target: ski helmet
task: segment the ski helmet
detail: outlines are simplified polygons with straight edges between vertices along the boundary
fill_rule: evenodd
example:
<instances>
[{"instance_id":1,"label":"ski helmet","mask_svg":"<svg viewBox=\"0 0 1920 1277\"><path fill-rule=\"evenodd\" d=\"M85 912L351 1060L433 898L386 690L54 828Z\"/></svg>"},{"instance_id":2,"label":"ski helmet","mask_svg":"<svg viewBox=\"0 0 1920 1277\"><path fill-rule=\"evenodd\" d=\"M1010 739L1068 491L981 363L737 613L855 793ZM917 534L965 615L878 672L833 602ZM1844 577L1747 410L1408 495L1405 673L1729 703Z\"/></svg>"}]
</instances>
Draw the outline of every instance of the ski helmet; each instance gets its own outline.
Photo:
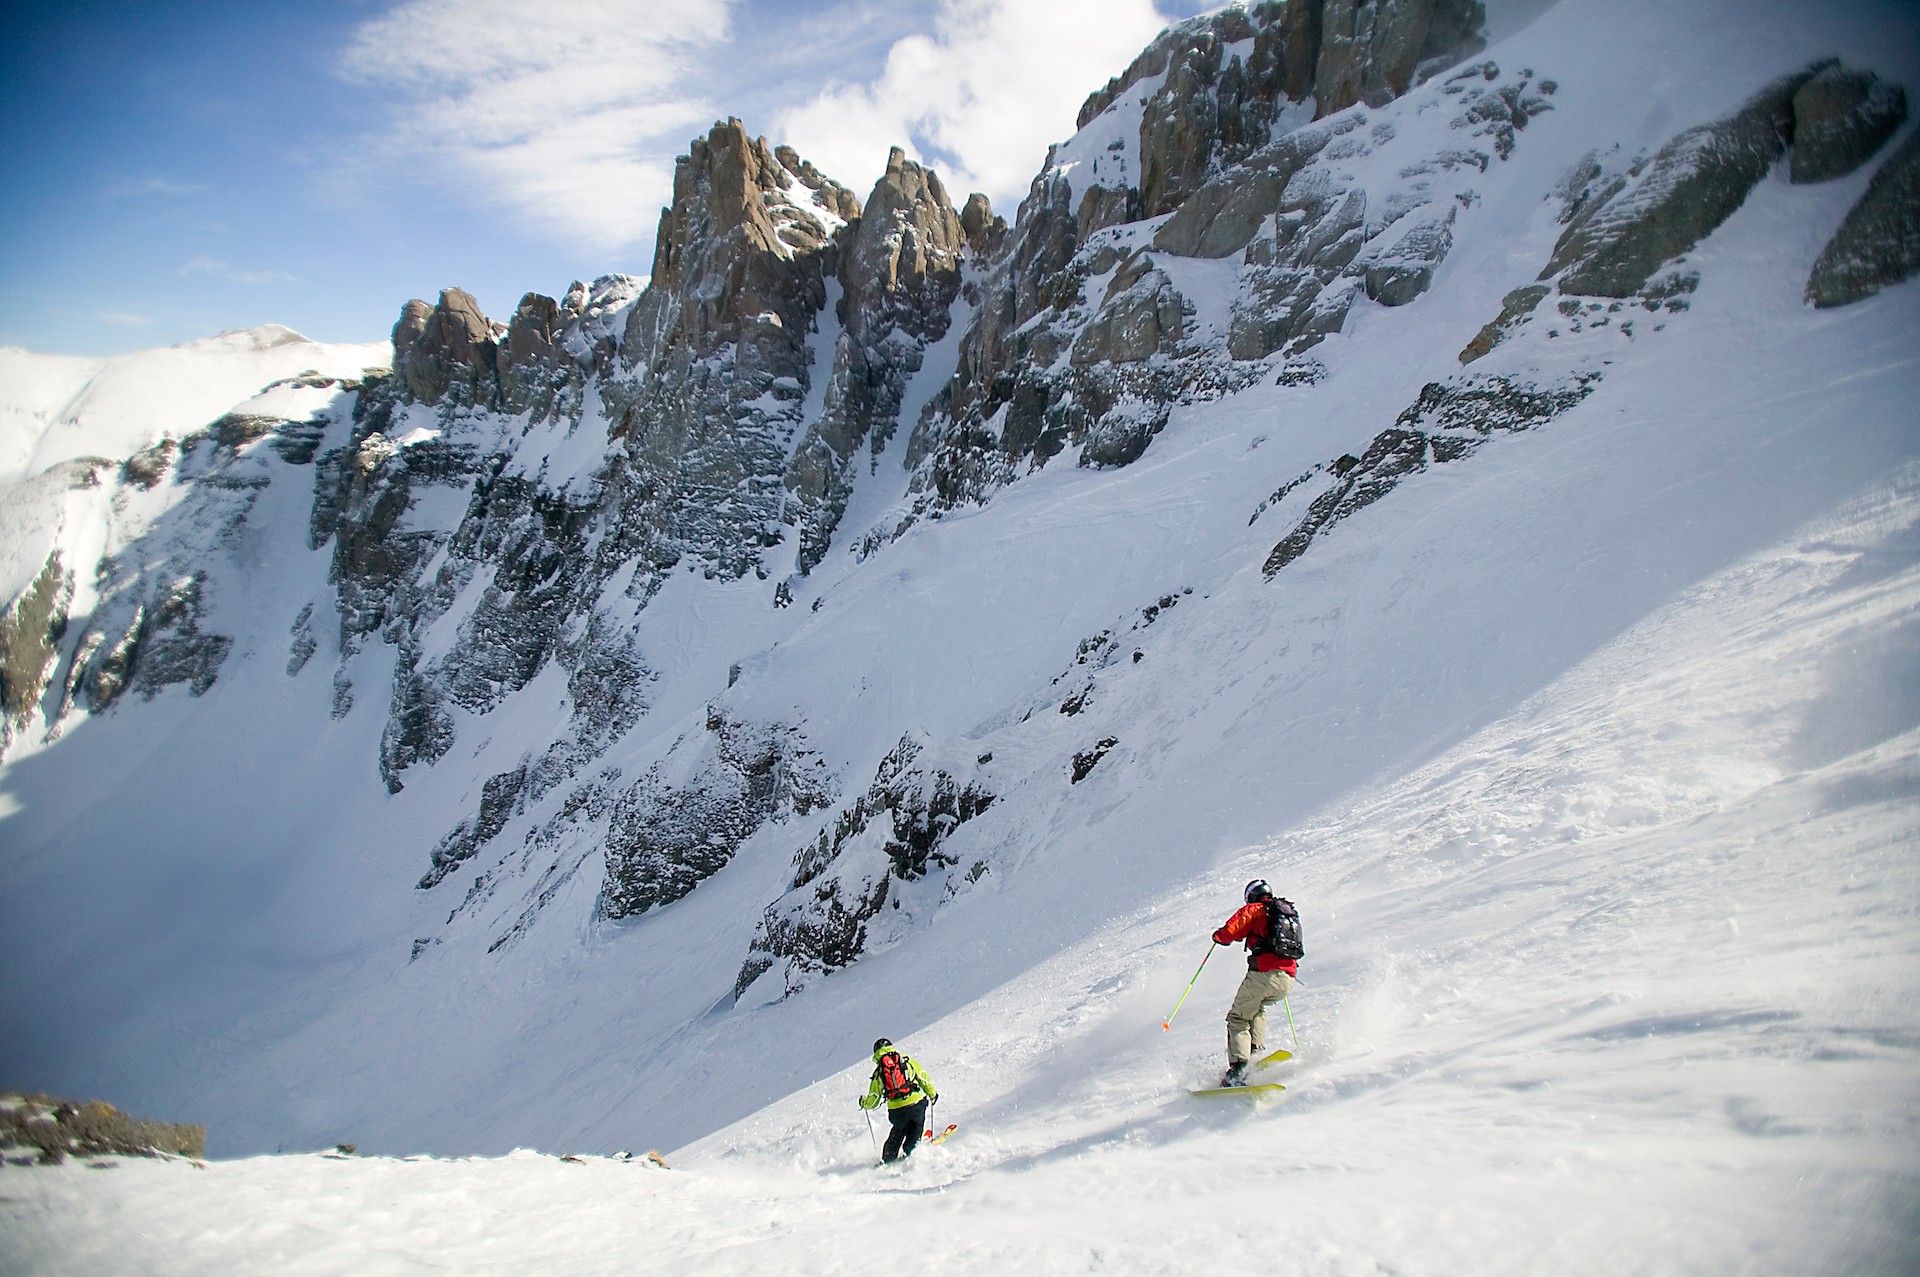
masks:
<instances>
[{"instance_id":1,"label":"ski helmet","mask_svg":"<svg viewBox=\"0 0 1920 1277\"><path fill-rule=\"evenodd\" d=\"M876 1052L892 1046L891 1040L882 1037L875 1040L872 1050Z\"/></svg>"},{"instance_id":2,"label":"ski helmet","mask_svg":"<svg viewBox=\"0 0 1920 1277\"><path fill-rule=\"evenodd\" d=\"M1243 899L1248 903L1271 896L1272 892L1265 880L1256 879L1249 882L1245 887L1243 893Z\"/></svg>"}]
</instances>

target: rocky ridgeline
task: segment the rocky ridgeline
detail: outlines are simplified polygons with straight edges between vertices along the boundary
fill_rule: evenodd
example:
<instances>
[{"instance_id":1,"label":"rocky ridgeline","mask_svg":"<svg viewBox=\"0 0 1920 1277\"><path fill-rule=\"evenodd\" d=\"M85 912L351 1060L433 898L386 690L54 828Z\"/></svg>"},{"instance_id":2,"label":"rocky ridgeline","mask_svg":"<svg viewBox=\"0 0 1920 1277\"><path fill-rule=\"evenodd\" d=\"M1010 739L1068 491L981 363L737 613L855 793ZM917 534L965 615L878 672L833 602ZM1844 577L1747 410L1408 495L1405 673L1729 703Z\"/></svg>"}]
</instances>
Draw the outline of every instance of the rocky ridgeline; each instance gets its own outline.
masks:
<instances>
[{"instance_id":1,"label":"rocky ridgeline","mask_svg":"<svg viewBox=\"0 0 1920 1277\"><path fill-rule=\"evenodd\" d=\"M503 331L454 289L432 307L410 302L395 330L395 377L362 395L352 441L324 457L313 539L333 543L344 653L376 633L397 648L397 669L381 763L390 788L400 789L406 769L443 756L463 715L485 714L555 661L565 668L572 719L566 732L480 785L480 808L440 839L420 886L433 888L523 816L534 827L476 877L449 920L487 908L504 885L523 889L527 909L495 947L520 933L556 885L579 870L581 846L606 848L605 912L616 918L676 899L719 868L759 825L826 802L825 780L810 780L805 747L777 728L710 722L704 760L685 769L676 756L624 786L614 768L587 779L591 763L645 713L650 672L630 645L631 617L682 564L718 578L766 574L764 554L797 529L804 572L809 544L825 549L863 447L883 446L923 346L944 334L965 254L986 252L1005 229L979 195L957 214L936 176L895 152L866 205L786 147L771 148L730 120L696 141L677 169L673 204L662 213L651 282L638 296L609 280L557 307L529 296ZM556 431L603 430L610 443L588 474L555 475L517 460ZM408 514L435 484L466 492L465 514L433 526ZM458 639L429 655L423 635L458 605ZM821 333L834 332L830 367L813 364ZM351 707L351 688L340 686L335 711ZM829 280L838 283L839 306L828 312Z\"/></svg>"},{"instance_id":2,"label":"rocky ridgeline","mask_svg":"<svg viewBox=\"0 0 1920 1277\"><path fill-rule=\"evenodd\" d=\"M1474 364L1531 323L1548 296L1560 299L1530 336L1551 338L1609 329L1632 339L1635 324L1684 311L1700 280L1685 256L1744 203L1754 188L1785 157L1794 182L1826 181L1852 173L1868 160L1906 119L1905 94L1872 76L1828 59L1767 85L1728 117L1684 130L1653 155L1612 173L1599 155L1589 155L1561 182L1563 232L1539 278L1507 293L1501 311L1459 354L1462 365ZM1301 556L1321 533L1429 466L1463 459L1493 435L1535 428L1573 408L1600 382L1606 357L1584 354L1569 361L1539 350L1535 344L1509 372L1463 374L1425 386L1417 399L1357 457L1347 454L1305 473L1275 493L1253 518L1297 493L1306 506L1295 527L1274 546L1263 567L1270 577ZM1919 205L1912 142L1884 168L1817 263L1806 293L1818 305L1862 297L1920 269L1920 235L1915 235L1912 210Z\"/></svg>"},{"instance_id":3,"label":"rocky ridgeline","mask_svg":"<svg viewBox=\"0 0 1920 1277\"><path fill-rule=\"evenodd\" d=\"M930 512L987 499L998 488L1072 447L1081 466L1125 466L1141 456L1176 404L1232 392L1269 373L1268 357L1297 355L1340 328L1357 295L1398 306L1421 294L1448 248L1460 169L1480 170L1511 151L1513 134L1548 105L1527 76L1496 86L1457 87L1463 146L1414 160L1420 180L1371 195L1345 170L1392 137L1349 106L1386 104L1430 72L1481 46L1479 4L1421 1L1401 4L1264 4L1229 10L1171 28L1082 108L1080 135L1053 153L1022 204L1009 243L983 281L954 380L917 424L908 458L918 499L912 516L865 543L868 550ZM1237 258L1242 268L1225 334L1179 286L1175 258Z\"/></svg>"},{"instance_id":4,"label":"rocky ridgeline","mask_svg":"<svg viewBox=\"0 0 1920 1277\"><path fill-rule=\"evenodd\" d=\"M809 424L784 480L791 497L788 520L799 528L798 569L804 575L824 558L852 490L853 472L863 445L875 464L898 424L907 382L921 367L926 346L946 336L968 249L977 257L990 251L1005 225L995 225L985 198L976 194L967 204L968 221L954 211L936 174L909 161L898 147L890 151L887 168L847 239L838 269L843 289L837 316L841 325L819 419Z\"/></svg>"},{"instance_id":5,"label":"rocky ridgeline","mask_svg":"<svg viewBox=\"0 0 1920 1277\"><path fill-rule=\"evenodd\" d=\"M6 1163L31 1160L56 1164L69 1156L94 1157L109 1155L203 1157L206 1134L204 1126L161 1123L135 1118L99 1101L76 1104L40 1094L0 1094L0 1151ZM11 1156L24 1150L26 1157Z\"/></svg>"}]
</instances>

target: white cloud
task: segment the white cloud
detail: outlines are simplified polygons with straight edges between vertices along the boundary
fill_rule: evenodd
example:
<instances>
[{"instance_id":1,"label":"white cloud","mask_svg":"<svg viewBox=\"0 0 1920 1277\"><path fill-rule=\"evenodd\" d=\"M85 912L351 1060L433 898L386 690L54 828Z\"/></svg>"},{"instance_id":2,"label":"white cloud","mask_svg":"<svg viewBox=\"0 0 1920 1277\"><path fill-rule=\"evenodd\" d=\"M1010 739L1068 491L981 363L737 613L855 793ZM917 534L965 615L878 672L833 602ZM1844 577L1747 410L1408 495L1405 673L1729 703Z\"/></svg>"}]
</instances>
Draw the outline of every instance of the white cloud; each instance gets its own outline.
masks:
<instances>
[{"instance_id":1,"label":"white cloud","mask_svg":"<svg viewBox=\"0 0 1920 1277\"><path fill-rule=\"evenodd\" d=\"M931 34L913 34L893 43L880 76L868 83L834 85L780 118L780 135L825 172L863 192L883 171L888 145L898 145L938 170L957 201L969 190L981 190L1008 218L1044 159L1046 147L1073 134L1078 109L1090 92L1121 71L1168 21L1148 0L943 0Z\"/></svg>"},{"instance_id":2,"label":"white cloud","mask_svg":"<svg viewBox=\"0 0 1920 1277\"><path fill-rule=\"evenodd\" d=\"M208 276L251 284L265 284L298 282L295 276L276 270L236 270L229 261L202 255L191 258L182 264L177 272L181 277Z\"/></svg>"},{"instance_id":3,"label":"white cloud","mask_svg":"<svg viewBox=\"0 0 1920 1277\"><path fill-rule=\"evenodd\" d=\"M155 321L150 316L127 312L111 311L98 312L98 318L105 322L119 326L130 327L148 327Z\"/></svg>"},{"instance_id":4,"label":"white cloud","mask_svg":"<svg viewBox=\"0 0 1920 1277\"><path fill-rule=\"evenodd\" d=\"M372 143L390 163L426 164L478 185L479 193L514 210L526 222L590 248L608 251L652 236L653 210L670 188L672 164L693 130L714 118L711 107L688 90L696 53L726 38L731 0L550 0L536 7L519 0L409 0L358 29L341 65L348 78L395 95L390 127Z\"/></svg>"},{"instance_id":5,"label":"white cloud","mask_svg":"<svg viewBox=\"0 0 1920 1277\"><path fill-rule=\"evenodd\" d=\"M103 192L103 199L111 201L159 196L177 196L195 193L199 190L198 186L159 176L148 176L114 183Z\"/></svg>"}]
</instances>

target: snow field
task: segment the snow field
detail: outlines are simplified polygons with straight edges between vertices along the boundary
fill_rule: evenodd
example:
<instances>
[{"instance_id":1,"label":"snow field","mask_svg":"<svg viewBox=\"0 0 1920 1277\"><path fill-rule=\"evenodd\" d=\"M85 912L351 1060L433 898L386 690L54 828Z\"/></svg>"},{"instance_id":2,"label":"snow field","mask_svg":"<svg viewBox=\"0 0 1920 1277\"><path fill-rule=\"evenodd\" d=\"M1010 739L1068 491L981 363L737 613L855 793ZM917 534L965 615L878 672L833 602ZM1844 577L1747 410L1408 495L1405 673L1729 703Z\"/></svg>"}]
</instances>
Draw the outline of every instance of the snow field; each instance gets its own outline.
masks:
<instances>
[{"instance_id":1,"label":"snow field","mask_svg":"<svg viewBox=\"0 0 1920 1277\"><path fill-rule=\"evenodd\" d=\"M859 1064L667 1157L674 1169L531 1154L460 1160L292 1157L16 1171L6 1179L7 1231L19 1269L172 1272L514 1272L555 1263L583 1272L854 1272L884 1239L911 1239L914 1267L930 1272L1194 1271L1285 1256L1305 1273L1896 1271L1911 1242L1920 940L1911 810L1920 746L1913 722L1886 739L1810 745L1807 728L1831 702L1835 636L1861 647L1899 636L1920 597L1920 568L1888 550L1920 533L1920 474L1912 470L1799 539L1706 582L1502 720L1398 783L1233 860L901 1041L931 1069L962 1134L897 1169L875 1168L854 1100L866 1069ZM1280 1102L1193 1101L1180 1092L1218 1067L1221 1009L1238 974L1238 954L1215 954L1170 1035L1157 1028L1242 879L1258 872L1305 906L1310 950L1293 1006L1305 1035ZM1288 1042L1276 1009L1268 1046Z\"/></svg>"}]
</instances>

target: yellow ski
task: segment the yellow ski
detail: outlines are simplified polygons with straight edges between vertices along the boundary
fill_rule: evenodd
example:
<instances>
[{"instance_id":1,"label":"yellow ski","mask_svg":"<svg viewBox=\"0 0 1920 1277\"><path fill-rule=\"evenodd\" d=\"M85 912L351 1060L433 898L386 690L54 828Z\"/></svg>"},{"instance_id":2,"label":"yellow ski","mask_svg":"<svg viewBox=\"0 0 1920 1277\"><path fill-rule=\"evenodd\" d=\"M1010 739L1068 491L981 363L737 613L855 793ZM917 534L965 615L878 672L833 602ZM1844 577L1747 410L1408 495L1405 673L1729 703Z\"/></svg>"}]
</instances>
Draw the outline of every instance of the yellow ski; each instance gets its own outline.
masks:
<instances>
[{"instance_id":1,"label":"yellow ski","mask_svg":"<svg viewBox=\"0 0 1920 1277\"><path fill-rule=\"evenodd\" d=\"M1287 1088L1280 1083L1260 1084L1190 1089L1189 1094L1194 1096L1207 1098L1233 1095L1256 1096L1269 1095L1283 1091Z\"/></svg>"}]
</instances>

